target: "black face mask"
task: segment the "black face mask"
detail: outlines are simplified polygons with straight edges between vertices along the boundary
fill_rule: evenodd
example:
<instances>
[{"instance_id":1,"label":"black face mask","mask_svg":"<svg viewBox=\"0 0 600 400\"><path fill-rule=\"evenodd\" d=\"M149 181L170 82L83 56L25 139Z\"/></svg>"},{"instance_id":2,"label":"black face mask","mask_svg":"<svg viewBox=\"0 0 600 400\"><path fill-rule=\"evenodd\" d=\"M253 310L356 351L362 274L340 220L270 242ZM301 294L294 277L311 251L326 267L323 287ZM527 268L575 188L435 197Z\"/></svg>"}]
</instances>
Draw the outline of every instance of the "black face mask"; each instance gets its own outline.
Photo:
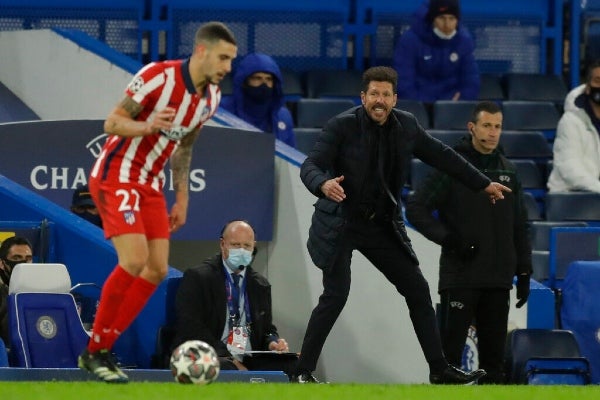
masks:
<instances>
[{"instance_id":1,"label":"black face mask","mask_svg":"<svg viewBox=\"0 0 600 400\"><path fill-rule=\"evenodd\" d=\"M14 261L3 258L2 260L6 268L7 269L0 269L0 276L4 282L8 284L8 283L10 279L12 272L14 268L17 264L25 262L26 261Z\"/></svg>"},{"instance_id":2,"label":"black face mask","mask_svg":"<svg viewBox=\"0 0 600 400\"><path fill-rule=\"evenodd\" d=\"M589 95L588 95L591 101L597 105L600 105L600 87L596 87L590 86L589 93Z\"/></svg>"},{"instance_id":3,"label":"black face mask","mask_svg":"<svg viewBox=\"0 0 600 400\"><path fill-rule=\"evenodd\" d=\"M252 99L257 103L261 104L265 103L271 99L273 94L273 89L269 87L264 83L259 86L255 87L251 86L244 86L243 89L245 94Z\"/></svg>"}]
</instances>

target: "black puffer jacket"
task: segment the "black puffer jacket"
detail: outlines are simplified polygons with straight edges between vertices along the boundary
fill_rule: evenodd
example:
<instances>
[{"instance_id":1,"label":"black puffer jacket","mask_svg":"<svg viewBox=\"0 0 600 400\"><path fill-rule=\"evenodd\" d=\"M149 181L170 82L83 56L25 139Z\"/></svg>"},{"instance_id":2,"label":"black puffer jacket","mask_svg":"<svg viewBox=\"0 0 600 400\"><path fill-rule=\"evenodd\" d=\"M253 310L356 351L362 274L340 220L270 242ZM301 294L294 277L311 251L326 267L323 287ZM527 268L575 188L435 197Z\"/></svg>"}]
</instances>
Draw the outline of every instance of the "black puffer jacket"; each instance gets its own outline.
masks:
<instances>
[{"instance_id":1,"label":"black puffer jacket","mask_svg":"<svg viewBox=\"0 0 600 400\"><path fill-rule=\"evenodd\" d=\"M339 243L339 239L347 218L352 215L360 203L366 181L373 174L368 169L370 144L371 138L385 130L394 148L386 149L392 156L395 170L388 185L392 193L397 194L398 207L401 207L399 195L404 184L412 155L435 167L444 170L474 190L481 190L490 184L490 180L473 167L453 150L425 132L412 114L394 109L384 126L379 126L370 119L362 106L357 106L333 118L328 122L313 149L302 164L300 173L301 179L310 192L319 198L316 204L309 233L308 247L312 260L318 267L326 270L331 264ZM341 184L345 191L346 199L338 204L324 197L319 187L327 180L341 175L345 177ZM408 236L403 231L402 247L412 253ZM401 214L396 210L396 216Z\"/></svg>"},{"instance_id":2,"label":"black puffer jacket","mask_svg":"<svg viewBox=\"0 0 600 400\"><path fill-rule=\"evenodd\" d=\"M459 241L464 245L474 244L475 251L468 257L447 246L443 246L440 261L439 290L451 288L511 288L514 274L531 273L531 247L527 229L527 211L524 205L521 185L516 172L516 167L497 149L489 155L480 154L473 147L468 135L454 148L492 180L497 181L512 189L512 193L504 193L504 199L492 204L485 193L475 193L447 175L438 171L433 172L419 188L408 199L406 213L408 221L420 232L429 239L439 244ZM438 219L431 214L435 209L438 213ZM453 236L453 241L448 240L448 236Z\"/></svg>"}]
</instances>

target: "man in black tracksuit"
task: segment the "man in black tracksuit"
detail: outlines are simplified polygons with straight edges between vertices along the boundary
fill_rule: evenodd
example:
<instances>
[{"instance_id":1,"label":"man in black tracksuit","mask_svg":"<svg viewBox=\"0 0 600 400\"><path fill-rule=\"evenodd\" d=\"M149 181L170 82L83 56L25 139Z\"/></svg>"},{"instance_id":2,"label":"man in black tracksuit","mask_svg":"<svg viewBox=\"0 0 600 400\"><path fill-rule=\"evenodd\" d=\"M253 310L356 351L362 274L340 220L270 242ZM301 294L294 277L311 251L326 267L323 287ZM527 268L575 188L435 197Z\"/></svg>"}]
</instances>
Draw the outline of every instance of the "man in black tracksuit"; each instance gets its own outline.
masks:
<instances>
[{"instance_id":1,"label":"man in black tracksuit","mask_svg":"<svg viewBox=\"0 0 600 400\"><path fill-rule=\"evenodd\" d=\"M503 383L503 359L510 299L509 293L513 284L513 277L517 275L517 308L527 302L531 269L531 247L527 231L527 214L515 166L497 148L501 133L502 114L498 104L491 102L480 102L474 109L468 127L470 134L455 146L455 150L491 179L496 180L511 188L512 192L506 194L504 200L492 206L487 196L472 191L455 179L440 171L433 172L422 185L408 199L406 213L408 221L426 237L442 246L439 277L439 291L441 299L441 332L444 351L448 361L460 367L469 325L475 320L478 340L479 366L487 371L487 376L481 379L479 383ZM437 218L432 214L436 209L438 214Z\"/></svg>"},{"instance_id":2,"label":"man in black tracksuit","mask_svg":"<svg viewBox=\"0 0 600 400\"><path fill-rule=\"evenodd\" d=\"M307 189L319 198L315 205L307 246L313 262L323 270L323 293L308 322L294 381L301 383L317 381L312 375L326 339L345 304L350 290L352 251L359 250L386 277L405 298L413 325L430 370L430 382L438 384L474 382L483 375L483 370L466 373L451 366L444 357L428 285L419 268L401 217L399 194L404 182L411 157L415 155L427 163L446 171L475 191L486 191L483 196L494 202L503 198L502 191L509 189L482 174L451 149L426 133L412 114L393 109L396 102L397 73L390 67L373 67L364 72L361 94L362 106L356 107L331 119L301 167L300 176Z\"/></svg>"}]
</instances>

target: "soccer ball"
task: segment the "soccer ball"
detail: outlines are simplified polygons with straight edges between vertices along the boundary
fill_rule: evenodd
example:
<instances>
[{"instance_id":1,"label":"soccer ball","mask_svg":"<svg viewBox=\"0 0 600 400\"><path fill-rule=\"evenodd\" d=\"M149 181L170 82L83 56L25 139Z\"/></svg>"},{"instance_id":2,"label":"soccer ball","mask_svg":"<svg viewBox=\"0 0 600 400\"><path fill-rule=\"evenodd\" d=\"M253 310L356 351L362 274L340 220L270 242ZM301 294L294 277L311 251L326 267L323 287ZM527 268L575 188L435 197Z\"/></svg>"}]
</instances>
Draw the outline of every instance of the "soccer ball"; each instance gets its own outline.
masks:
<instances>
[{"instance_id":1,"label":"soccer ball","mask_svg":"<svg viewBox=\"0 0 600 400\"><path fill-rule=\"evenodd\" d=\"M183 343L176 348L173 352L170 359L170 368L176 382L183 383L208 384L217 379L220 369L218 358L215 350L208 344L199 340L191 340Z\"/></svg>"}]
</instances>

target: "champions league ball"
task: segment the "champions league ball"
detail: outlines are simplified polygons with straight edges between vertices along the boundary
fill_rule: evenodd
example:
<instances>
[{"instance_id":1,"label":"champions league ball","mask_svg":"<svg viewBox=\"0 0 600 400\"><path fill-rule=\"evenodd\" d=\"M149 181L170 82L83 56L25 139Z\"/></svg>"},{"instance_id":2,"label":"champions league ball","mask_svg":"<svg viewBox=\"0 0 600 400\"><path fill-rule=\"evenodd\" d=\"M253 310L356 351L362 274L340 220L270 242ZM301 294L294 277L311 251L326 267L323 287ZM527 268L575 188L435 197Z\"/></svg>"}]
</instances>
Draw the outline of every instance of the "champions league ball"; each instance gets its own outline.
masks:
<instances>
[{"instance_id":1,"label":"champions league ball","mask_svg":"<svg viewBox=\"0 0 600 400\"><path fill-rule=\"evenodd\" d=\"M170 368L176 382L189 384L192 383L201 385L210 383L217 379L220 369L218 358L215 350L208 344L202 341L196 340L192 340L183 343L174 350L170 359Z\"/></svg>"}]
</instances>

